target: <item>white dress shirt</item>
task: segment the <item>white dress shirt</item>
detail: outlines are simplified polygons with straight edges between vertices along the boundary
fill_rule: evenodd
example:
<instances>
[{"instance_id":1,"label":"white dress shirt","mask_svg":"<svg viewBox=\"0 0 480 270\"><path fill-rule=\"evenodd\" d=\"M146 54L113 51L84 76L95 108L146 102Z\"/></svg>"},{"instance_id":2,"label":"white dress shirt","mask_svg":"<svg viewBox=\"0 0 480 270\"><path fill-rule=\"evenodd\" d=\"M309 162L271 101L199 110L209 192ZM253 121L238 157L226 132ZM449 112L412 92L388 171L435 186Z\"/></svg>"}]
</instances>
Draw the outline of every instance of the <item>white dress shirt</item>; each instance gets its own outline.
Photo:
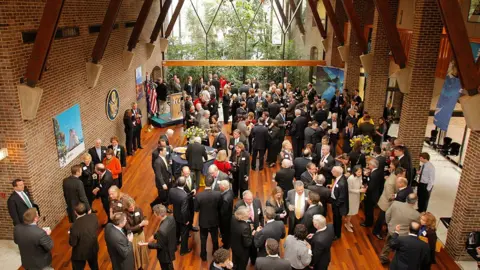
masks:
<instances>
[{"instance_id":1,"label":"white dress shirt","mask_svg":"<svg viewBox=\"0 0 480 270\"><path fill-rule=\"evenodd\" d=\"M303 218L305 207L305 191L304 191L301 196L300 199L300 204L299 208L300 206L301 215ZM297 192L295 192L295 199L294 204L296 208L297 206L297 202L299 197L297 196L299 196Z\"/></svg>"},{"instance_id":2,"label":"white dress shirt","mask_svg":"<svg viewBox=\"0 0 480 270\"><path fill-rule=\"evenodd\" d=\"M336 198L334 194L334 191L340 178L342 177L340 176L338 177L337 177L335 181L333 187L332 185L331 196L333 199L337 199Z\"/></svg>"},{"instance_id":3,"label":"white dress shirt","mask_svg":"<svg viewBox=\"0 0 480 270\"><path fill-rule=\"evenodd\" d=\"M435 180L435 168L431 162L425 162L421 168L420 175L420 183L427 184L427 190L430 191L432 190Z\"/></svg>"}]
</instances>

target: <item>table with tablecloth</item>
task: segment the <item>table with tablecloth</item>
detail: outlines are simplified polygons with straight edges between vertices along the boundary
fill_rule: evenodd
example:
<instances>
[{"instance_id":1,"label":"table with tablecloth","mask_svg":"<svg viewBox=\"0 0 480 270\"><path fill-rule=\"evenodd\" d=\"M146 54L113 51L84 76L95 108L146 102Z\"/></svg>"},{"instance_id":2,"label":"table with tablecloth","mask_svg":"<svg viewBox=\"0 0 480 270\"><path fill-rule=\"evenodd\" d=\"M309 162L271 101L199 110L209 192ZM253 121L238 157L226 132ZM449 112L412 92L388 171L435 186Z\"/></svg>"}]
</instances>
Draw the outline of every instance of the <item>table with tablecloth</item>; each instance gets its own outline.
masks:
<instances>
[{"instance_id":1,"label":"table with tablecloth","mask_svg":"<svg viewBox=\"0 0 480 270\"><path fill-rule=\"evenodd\" d=\"M181 171L182 167L188 165L188 164L187 160L181 158L181 154L180 154L173 152L172 155L172 171L175 178L179 177L181 175ZM209 155L209 160L205 161L203 166L201 180L199 184L200 186L204 186L204 181L205 177L208 173L208 169L210 165L212 165L215 159L214 155ZM212 152L216 149L209 147L205 146L207 152Z\"/></svg>"}]
</instances>

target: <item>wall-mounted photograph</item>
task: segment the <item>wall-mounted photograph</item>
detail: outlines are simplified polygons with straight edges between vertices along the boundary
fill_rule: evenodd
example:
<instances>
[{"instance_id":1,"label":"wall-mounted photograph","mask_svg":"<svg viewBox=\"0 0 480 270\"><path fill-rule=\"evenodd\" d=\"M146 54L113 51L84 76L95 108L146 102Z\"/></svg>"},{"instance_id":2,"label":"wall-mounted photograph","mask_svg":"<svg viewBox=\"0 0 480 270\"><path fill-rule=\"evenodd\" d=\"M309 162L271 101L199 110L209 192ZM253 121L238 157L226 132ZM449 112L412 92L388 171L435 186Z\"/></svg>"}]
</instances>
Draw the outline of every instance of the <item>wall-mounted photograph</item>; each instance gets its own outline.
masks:
<instances>
[{"instance_id":1,"label":"wall-mounted photograph","mask_svg":"<svg viewBox=\"0 0 480 270\"><path fill-rule=\"evenodd\" d=\"M60 167L63 168L84 151L85 147L82 127L79 104L75 104L75 105L54 117L53 120L57 151L59 159Z\"/></svg>"}]
</instances>

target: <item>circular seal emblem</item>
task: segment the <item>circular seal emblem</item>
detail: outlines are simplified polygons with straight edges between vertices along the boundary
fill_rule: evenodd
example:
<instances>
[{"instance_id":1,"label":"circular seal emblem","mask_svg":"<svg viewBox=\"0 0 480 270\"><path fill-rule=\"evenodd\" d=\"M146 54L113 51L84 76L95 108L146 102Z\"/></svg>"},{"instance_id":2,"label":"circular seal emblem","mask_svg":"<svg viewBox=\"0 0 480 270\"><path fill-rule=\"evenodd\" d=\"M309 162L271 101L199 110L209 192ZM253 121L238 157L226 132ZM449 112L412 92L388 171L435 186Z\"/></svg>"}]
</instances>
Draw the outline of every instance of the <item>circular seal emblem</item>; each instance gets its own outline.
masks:
<instances>
[{"instance_id":1,"label":"circular seal emblem","mask_svg":"<svg viewBox=\"0 0 480 270\"><path fill-rule=\"evenodd\" d=\"M120 103L118 91L115 89L111 89L108 93L106 100L106 104L105 105L107 117L110 120L114 120L118 114L119 110Z\"/></svg>"}]
</instances>

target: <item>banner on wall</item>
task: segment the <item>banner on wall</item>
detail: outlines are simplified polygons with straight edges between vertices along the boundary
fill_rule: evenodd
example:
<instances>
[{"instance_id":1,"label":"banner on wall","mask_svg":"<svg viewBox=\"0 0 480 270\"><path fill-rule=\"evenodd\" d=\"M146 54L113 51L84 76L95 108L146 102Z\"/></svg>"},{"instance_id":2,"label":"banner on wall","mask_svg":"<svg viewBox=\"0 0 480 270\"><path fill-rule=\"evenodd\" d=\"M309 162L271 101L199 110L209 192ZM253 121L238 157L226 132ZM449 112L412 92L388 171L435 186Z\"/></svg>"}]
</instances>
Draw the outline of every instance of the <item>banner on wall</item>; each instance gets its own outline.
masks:
<instances>
[{"instance_id":1,"label":"banner on wall","mask_svg":"<svg viewBox=\"0 0 480 270\"><path fill-rule=\"evenodd\" d=\"M434 118L434 124L445 132L448 128L449 123L456 104L460 96L461 88L461 82L458 76L458 71L454 60L452 59L449 65L446 77L436 108ZM477 59L480 55L480 43L473 43L472 41L471 46L474 58Z\"/></svg>"},{"instance_id":2,"label":"banner on wall","mask_svg":"<svg viewBox=\"0 0 480 270\"><path fill-rule=\"evenodd\" d=\"M143 96L143 90L144 92L143 85L142 67L140 66L136 68L135 73L136 91L136 97L137 101L141 99Z\"/></svg>"},{"instance_id":3,"label":"banner on wall","mask_svg":"<svg viewBox=\"0 0 480 270\"><path fill-rule=\"evenodd\" d=\"M468 21L471 22L480 22L480 0L470 0L470 5L468 17Z\"/></svg>"},{"instance_id":4,"label":"banner on wall","mask_svg":"<svg viewBox=\"0 0 480 270\"><path fill-rule=\"evenodd\" d=\"M343 93L344 75L344 70L339 68L331 67L318 66L317 71L316 86L317 94L321 95L321 99L325 99L329 102L335 94L335 90L338 89Z\"/></svg>"},{"instance_id":5,"label":"banner on wall","mask_svg":"<svg viewBox=\"0 0 480 270\"><path fill-rule=\"evenodd\" d=\"M78 103L72 107L54 117L53 119L54 129L54 133L56 141L56 146L59 159L60 167L63 168L84 151L85 147L82 126L80 115L80 108Z\"/></svg>"}]
</instances>

